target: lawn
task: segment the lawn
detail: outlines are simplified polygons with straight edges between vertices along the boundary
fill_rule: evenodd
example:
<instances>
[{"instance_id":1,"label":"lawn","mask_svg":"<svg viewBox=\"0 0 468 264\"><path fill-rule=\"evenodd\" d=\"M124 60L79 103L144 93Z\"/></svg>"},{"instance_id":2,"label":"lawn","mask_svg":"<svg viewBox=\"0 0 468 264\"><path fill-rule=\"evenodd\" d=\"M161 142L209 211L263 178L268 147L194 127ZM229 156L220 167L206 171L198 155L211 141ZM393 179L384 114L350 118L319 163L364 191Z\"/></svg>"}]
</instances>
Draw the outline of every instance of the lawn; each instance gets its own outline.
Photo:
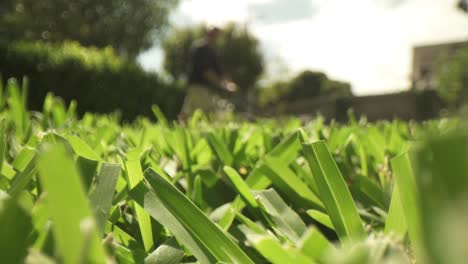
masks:
<instances>
[{"instance_id":1,"label":"lawn","mask_svg":"<svg viewBox=\"0 0 468 264\"><path fill-rule=\"evenodd\" d=\"M351 117L349 123L326 122L321 118L305 123L296 118L260 119L254 122L235 117L215 120L198 111L185 123L170 122L155 105L152 109L157 122L142 117L131 123L121 123L118 114L105 115L90 113L78 117L75 102L67 105L51 94L45 99L42 112L28 111L26 105L27 89L10 82L0 89L0 259L4 263L346 263L462 263L467 259L468 226L468 135L463 123L456 118L433 120L420 123L397 120L369 123L363 118Z\"/></svg>"}]
</instances>

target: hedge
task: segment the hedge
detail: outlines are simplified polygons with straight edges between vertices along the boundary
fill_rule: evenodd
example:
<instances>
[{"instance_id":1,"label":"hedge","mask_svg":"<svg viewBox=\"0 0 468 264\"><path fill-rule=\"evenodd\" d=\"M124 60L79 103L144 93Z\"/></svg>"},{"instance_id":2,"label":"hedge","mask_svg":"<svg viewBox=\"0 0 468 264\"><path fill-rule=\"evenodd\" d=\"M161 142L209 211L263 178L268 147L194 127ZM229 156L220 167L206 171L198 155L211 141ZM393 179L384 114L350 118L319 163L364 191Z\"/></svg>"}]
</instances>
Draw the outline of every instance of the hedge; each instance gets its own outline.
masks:
<instances>
[{"instance_id":1,"label":"hedge","mask_svg":"<svg viewBox=\"0 0 468 264\"><path fill-rule=\"evenodd\" d=\"M175 118L179 112L185 94L182 88L176 85L165 82L154 73L146 72L138 65L130 61L118 57L111 48L98 49L93 47L89 48L81 46L76 42L67 42L60 44L54 44L42 42L18 42L0 47L0 72L4 80L13 77L20 80L26 75L29 80L29 89L28 102L30 109L42 110L42 104L47 93L51 92L69 102L74 99L78 102L78 109L81 113L88 111L103 113L109 113L120 109L123 119L127 120L132 119L139 115L151 115L151 105L157 104L169 118Z\"/></svg>"}]
</instances>

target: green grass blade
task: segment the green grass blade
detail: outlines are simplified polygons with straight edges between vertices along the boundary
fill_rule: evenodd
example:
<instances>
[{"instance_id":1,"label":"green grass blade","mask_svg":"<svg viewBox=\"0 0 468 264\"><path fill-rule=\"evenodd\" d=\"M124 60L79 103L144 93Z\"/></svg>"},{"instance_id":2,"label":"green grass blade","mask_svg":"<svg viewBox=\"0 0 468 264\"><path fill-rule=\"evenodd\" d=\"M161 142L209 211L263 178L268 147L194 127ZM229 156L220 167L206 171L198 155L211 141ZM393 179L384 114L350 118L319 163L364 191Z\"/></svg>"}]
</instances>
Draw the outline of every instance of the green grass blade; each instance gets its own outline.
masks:
<instances>
[{"instance_id":1,"label":"green grass blade","mask_svg":"<svg viewBox=\"0 0 468 264\"><path fill-rule=\"evenodd\" d=\"M27 253L27 238L32 229L32 224L30 215L16 203L16 201L0 190L0 258L2 263L24 263L24 259Z\"/></svg>"},{"instance_id":2,"label":"green grass blade","mask_svg":"<svg viewBox=\"0 0 468 264\"><path fill-rule=\"evenodd\" d=\"M63 102L62 102L58 100L54 100L54 102L52 105L52 116L54 121L54 125L57 127L59 127L63 125L65 123L66 119L66 110L64 105Z\"/></svg>"},{"instance_id":3,"label":"green grass blade","mask_svg":"<svg viewBox=\"0 0 468 264\"><path fill-rule=\"evenodd\" d=\"M36 154L36 150L32 148L28 147L24 147L18 154L15 158L12 163L13 169L14 167L17 171L21 171L25 169L25 168L30 162L34 157Z\"/></svg>"},{"instance_id":4,"label":"green grass blade","mask_svg":"<svg viewBox=\"0 0 468 264\"><path fill-rule=\"evenodd\" d=\"M15 170L14 170L12 166L5 161L4 162L2 168L1 174L7 179L12 180L15 176L17 174Z\"/></svg>"},{"instance_id":5,"label":"green grass blade","mask_svg":"<svg viewBox=\"0 0 468 264\"><path fill-rule=\"evenodd\" d=\"M468 255L467 244L468 202L468 138L466 129L459 129L444 135L429 138L420 144L412 151L411 156L414 166L414 171L418 200L420 204L421 234L427 256L427 262L438 263L463 263L467 261Z\"/></svg>"},{"instance_id":6,"label":"green grass blade","mask_svg":"<svg viewBox=\"0 0 468 264\"><path fill-rule=\"evenodd\" d=\"M346 239L359 240L365 235L364 230L355 204L343 178L324 141L320 141L312 144L305 144L303 148L305 156L308 161L314 177L319 189L321 198L332 221L336 231L341 240Z\"/></svg>"},{"instance_id":7,"label":"green grass blade","mask_svg":"<svg viewBox=\"0 0 468 264\"><path fill-rule=\"evenodd\" d=\"M254 222L247 217L241 214L242 213L237 213L236 218L237 219L243 224L251 231L258 234L266 234L267 232L265 228ZM241 225L240 227L242 227Z\"/></svg>"},{"instance_id":8,"label":"green grass blade","mask_svg":"<svg viewBox=\"0 0 468 264\"><path fill-rule=\"evenodd\" d=\"M48 221L50 224L46 203L47 198L44 192L39 198L31 212L33 223L34 228L36 233L38 233L38 236L34 243L34 248L41 249L46 236L48 232Z\"/></svg>"},{"instance_id":9,"label":"green grass blade","mask_svg":"<svg viewBox=\"0 0 468 264\"><path fill-rule=\"evenodd\" d=\"M149 255L144 260L145 264L177 264L181 261L185 254L184 252L177 243L177 242L174 238L170 238Z\"/></svg>"},{"instance_id":10,"label":"green grass blade","mask_svg":"<svg viewBox=\"0 0 468 264\"><path fill-rule=\"evenodd\" d=\"M16 196L23 190L24 190L33 178L37 171L37 159L35 156L29 163L25 168L14 177L9 190L9 194L12 196Z\"/></svg>"},{"instance_id":11,"label":"green grass blade","mask_svg":"<svg viewBox=\"0 0 468 264\"><path fill-rule=\"evenodd\" d=\"M65 263L77 263L81 260L86 261L83 254L85 249L89 249L89 261L94 262L103 262L105 259L105 253L96 232L94 220L85 195L82 183L73 162L67 153L64 146L58 144L44 150L39 159L39 176L44 189L47 193L48 200L47 204L47 208L54 223L54 233L59 254L63 259Z\"/></svg>"},{"instance_id":12,"label":"green grass blade","mask_svg":"<svg viewBox=\"0 0 468 264\"><path fill-rule=\"evenodd\" d=\"M354 138L354 145L357 150L357 151L359 154L360 161L361 167L361 173L366 176L369 175L369 169L368 160L367 162L368 157L364 144L363 144L361 139L359 139L359 136Z\"/></svg>"},{"instance_id":13,"label":"green grass blade","mask_svg":"<svg viewBox=\"0 0 468 264\"><path fill-rule=\"evenodd\" d=\"M120 244L128 248L135 249L139 248L143 250L143 245L133 237L116 225L114 225L110 222L108 221L106 222L105 233L108 233L106 234L112 233L112 238Z\"/></svg>"},{"instance_id":14,"label":"green grass blade","mask_svg":"<svg viewBox=\"0 0 468 264\"><path fill-rule=\"evenodd\" d=\"M89 190L93 181L97 168L99 165L100 158L90 146L78 137L73 135L66 136L66 139L72 148L74 152L77 156L76 163L80 171L80 175L82 176L84 185L86 190Z\"/></svg>"},{"instance_id":15,"label":"green grass blade","mask_svg":"<svg viewBox=\"0 0 468 264\"><path fill-rule=\"evenodd\" d=\"M203 198L203 187L202 183L201 176L197 175L195 178L194 182L193 201L197 206L198 207L203 210L205 207L205 202Z\"/></svg>"},{"instance_id":16,"label":"green grass blade","mask_svg":"<svg viewBox=\"0 0 468 264\"><path fill-rule=\"evenodd\" d=\"M218 224L222 230L227 231L231 226L237 214L241 209L243 205L242 201L239 196L229 205L229 206L225 213L222 216L219 221Z\"/></svg>"},{"instance_id":17,"label":"green grass blade","mask_svg":"<svg viewBox=\"0 0 468 264\"><path fill-rule=\"evenodd\" d=\"M262 172L264 165L262 162L258 162L258 163L255 167L249 174L245 180L245 183L248 185L250 189L255 190L261 190L266 188L271 184L271 180Z\"/></svg>"},{"instance_id":18,"label":"green grass blade","mask_svg":"<svg viewBox=\"0 0 468 264\"><path fill-rule=\"evenodd\" d=\"M297 157L297 153L301 146L299 139L299 132L295 132L290 135L284 139L267 154L267 157L274 157L282 160L283 163L287 163L293 161ZM266 188L271 185L271 181L265 173L267 173L268 169L263 161L259 161L254 168L249 174L245 181L250 190L262 190ZM237 210L242 210L245 205L241 200ZM297 196L296 192L292 190L292 195ZM273 175L273 176L277 178L280 176ZM291 191L289 188L287 192ZM282 185L284 187L288 185ZM298 199L302 200L301 198Z\"/></svg>"},{"instance_id":19,"label":"green grass blade","mask_svg":"<svg viewBox=\"0 0 468 264\"><path fill-rule=\"evenodd\" d=\"M209 132L206 136L206 138L209 144L217 156L220 161L223 165L232 166L232 164L234 160L234 158L225 144L214 135L216 134Z\"/></svg>"},{"instance_id":20,"label":"green grass blade","mask_svg":"<svg viewBox=\"0 0 468 264\"><path fill-rule=\"evenodd\" d=\"M405 235L407 231L407 226L406 222L403 208L398 187L395 183L394 185L390 205L385 225L385 229L384 233L387 234L393 233L396 236L402 239Z\"/></svg>"},{"instance_id":21,"label":"green grass blade","mask_svg":"<svg viewBox=\"0 0 468 264\"><path fill-rule=\"evenodd\" d=\"M77 106L77 102L76 100L72 100L70 103L66 113L66 119L70 120L76 117L77 116L76 112Z\"/></svg>"},{"instance_id":22,"label":"green grass blade","mask_svg":"<svg viewBox=\"0 0 468 264\"><path fill-rule=\"evenodd\" d=\"M353 187L360 191L374 203L383 209L386 209L388 204L386 195L380 187L368 177L364 176L357 176L354 182L353 183Z\"/></svg>"},{"instance_id":23,"label":"green grass blade","mask_svg":"<svg viewBox=\"0 0 468 264\"><path fill-rule=\"evenodd\" d=\"M202 181L208 188L212 188L217 183L220 178L211 170L202 169L197 171L197 175L201 177Z\"/></svg>"},{"instance_id":24,"label":"green grass blade","mask_svg":"<svg viewBox=\"0 0 468 264\"><path fill-rule=\"evenodd\" d=\"M85 158L91 160L99 161L100 159L99 155L86 143L83 140L76 136L72 135L66 137L67 140L70 144L73 149L73 150L77 155Z\"/></svg>"},{"instance_id":25,"label":"green grass blade","mask_svg":"<svg viewBox=\"0 0 468 264\"><path fill-rule=\"evenodd\" d=\"M187 169L191 166L191 162L190 155L188 148L188 143L189 139L186 132L183 128L179 126L175 126L173 130L169 131L170 130L164 130L164 137L166 141L172 150L177 156L180 160L183 166L183 168Z\"/></svg>"},{"instance_id":26,"label":"green grass blade","mask_svg":"<svg viewBox=\"0 0 468 264\"><path fill-rule=\"evenodd\" d=\"M326 214L322 212L315 210L307 210L306 212L310 217L318 222L323 225L331 229L331 230L335 230L335 228L329 216Z\"/></svg>"},{"instance_id":27,"label":"green grass blade","mask_svg":"<svg viewBox=\"0 0 468 264\"><path fill-rule=\"evenodd\" d=\"M290 196L291 201L298 203L301 206L308 209L313 208L323 210L324 208L322 203L320 200L304 182L296 176L294 172L280 159L275 157L265 157L265 163L266 167L263 171L268 176L275 186L288 196Z\"/></svg>"},{"instance_id":28,"label":"green grass blade","mask_svg":"<svg viewBox=\"0 0 468 264\"><path fill-rule=\"evenodd\" d=\"M0 110L3 110L4 105L5 101L5 97L4 84L2 75L0 73Z\"/></svg>"},{"instance_id":29,"label":"green grass blade","mask_svg":"<svg viewBox=\"0 0 468 264\"><path fill-rule=\"evenodd\" d=\"M10 117L14 123L16 127L17 136L21 137L24 136L25 131L27 127L29 119L28 114L25 108L24 102L19 89L17 82L13 80L9 80L7 85L8 95L7 102L10 109Z\"/></svg>"},{"instance_id":30,"label":"green grass blade","mask_svg":"<svg viewBox=\"0 0 468 264\"><path fill-rule=\"evenodd\" d=\"M167 228L198 260L201 263L216 263L216 258L202 243L199 239L192 234L191 230L182 223L167 207L158 197L150 187L142 182L130 191L130 195L134 200L148 211L151 216Z\"/></svg>"},{"instance_id":31,"label":"green grass blade","mask_svg":"<svg viewBox=\"0 0 468 264\"><path fill-rule=\"evenodd\" d=\"M302 234L308 229L297 213L289 207L274 189L269 189L264 191L260 191L256 193L259 200L267 211L271 218L277 229L281 232L290 240L294 243L297 243Z\"/></svg>"},{"instance_id":32,"label":"green grass blade","mask_svg":"<svg viewBox=\"0 0 468 264\"><path fill-rule=\"evenodd\" d=\"M93 182L99 163L97 160L93 160L85 158L79 155L76 159L76 166L79 170L85 189L86 192L88 192Z\"/></svg>"},{"instance_id":33,"label":"green grass blade","mask_svg":"<svg viewBox=\"0 0 468 264\"><path fill-rule=\"evenodd\" d=\"M3 168L2 167L5 159L5 155L7 146L6 143L5 124L5 120L3 119L1 119L0 124L0 172L1 172ZM1 91L0 93L0 99L1 97ZM0 90L2 89L0 86ZM0 81L1 83L1 78Z\"/></svg>"},{"instance_id":34,"label":"green grass blade","mask_svg":"<svg viewBox=\"0 0 468 264\"><path fill-rule=\"evenodd\" d=\"M121 245L116 245L115 248L115 255L117 260L119 264L129 264L140 263L144 263L144 259L148 256L147 255L145 251L140 249L134 250L129 249Z\"/></svg>"},{"instance_id":35,"label":"green grass blade","mask_svg":"<svg viewBox=\"0 0 468 264\"><path fill-rule=\"evenodd\" d=\"M232 168L228 166L224 166L224 171L231 181L241 196L248 205L253 208L258 208L258 205L256 201L254 196L250 190L248 186L237 172Z\"/></svg>"},{"instance_id":36,"label":"green grass blade","mask_svg":"<svg viewBox=\"0 0 468 264\"><path fill-rule=\"evenodd\" d=\"M285 138L266 155L276 157L281 160L285 163L288 164L292 161L297 157L297 153L299 152L301 148L300 133L301 132L297 131Z\"/></svg>"},{"instance_id":37,"label":"green grass blade","mask_svg":"<svg viewBox=\"0 0 468 264\"><path fill-rule=\"evenodd\" d=\"M298 177L306 183L313 193L317 195L319 193L317 185L314 178L312 177L307 176L307 174L311 174L310 169L308 165L303 167L296 162L292 162L290 165L291 168L297 176Z\"/></svg>"},{"instance_id":38,"label":"green grass blade","mask_svg":"<svg viewBox=\"0 0 468 264\"><path fill-rule=\"evenodd\" d=\"M143 174L140 162L140 158L141 152L139 149L133 149L127 153L125 165L128 179L128 185L130 189L135 187L137 184L143 180ZM154 244L152 232L151 221L150 217L143 207L138 204L135 204L135 212L138 222L140 229L140 233L143 240L143 244L146 251L149 251L153 248Z\"/></svg>"},{"instance_id":39,"label":"green grass blade","mask_svg":"<svg viewBox=\"0 0 468 264\"><path fill-rule=\"evenodd\" d=\"M424 262L423 244L422 240L421 219L419 203L414 175L408 153L403 153L391 160L392 168L395 176L395 180L400 196L400 201L402 201L402 206L404 215L408 230L409 235L417 260Z\"/></svg>"},{"instance_id":40,"label":"green grass blade","mask_svg":"<svg viewBox=\"0 0 468 264\"><path fill-rule=\"evenodd\" d=\"M168 127L168 122L166 118L161 110L158 105L153 105L151 108L153 113L157 119L158 124L159 124L164 127Z\"/></svg>"},{"instance_id":41,"label":"green grass blade","mask_svg":"<svg viewBox=\"0 0 468 264\"><path fill-rule=\"evenodd\" d=\"M301 148L301 144L300 140L299 131L291 134L285 138L269 152L266 156L269 157L275 157L281 160L284 164L288 164L297 158L297 154ZM263 161L259 161L251 172L245 180L245 183L253 190L261 190L267 188L271 183L270 179L262 172L265 166Z\"/></svg>"},{"instance_id":42,"label":"green grass blade","mask_svg":"<svg viewBox=\"0 0 468 264\"><path fill-rule=\"evenodd\" d=\"M258 234L251 231L247 228L243 228L242 230L246 236L249 243L253 245L253 247L271 263L276 264L294 263L295 264L312 264L315 262L309 258L299 252L293 248L287 248L283 247L279 241L271 235L267 234Z\"/></svg>"},{"instance_id":43,"label":"green grass blade","mask_svg":"<svg viewBox=\"0 0 468 264\"><path fill-rule=\"evenodd\" d=\"M383 138L383 136L379 131L376 126L372 126L367 129L368 130L364 138L363 136L363 142L364 142L368 152L369 153L373 155L378 163L383 163L383 162L385 158L385 149L386 145L385 142L385 138Z\"/></svg>"},{"instance_id":44,"label":"green grass blade","mask_svg":"<svg viewBox=\"0 0 468 264\"><path fill-rule=\"evenodd\" d=\"M29 80L27 76L24 76L23 78L21 90L21 102L25 111L27 111L26 107L27 107L28 90L29 84Z\"/></svg>"},{"instance_id":45,"label":"green grass blade","mask_svg":"<svg viewBox=\"0 0 468 264\"><path fill-rule=\"evenodd\" d=\"M121 169L120 164L103 163L101 167L100 171L97 177L96 185L92 190L90 194L90 202L93 209L96 220L97 227L102 233L104 230L107 218L112 204L112 200L120 170Z\"/></svg>"},{"instance_id":46,"label":"green grass blade","mask_svg":"<svg viewBox=\"0 0 468 264\"><path fill-rule=\"evenodd\" d=\"M213 256L218 262L237 263L253 263L245 253L214 223L186 197L178 190L152 169L145 170L145 184L141 185L145 191L133 197L147 209L156 220L165 226L186 246L191 250L201 263L211 263ZM205 255L207 251L211 253L212 258ZM205 250L200 250L202 245ZM153 201L149 205L149 199ZM196 246L195 240L199 240Z\"/></svg>"},{"instance_id":47,"label":"green grass blade","mask_svg":"<svg viewBox=\"0 0 468 264\"><path fill-rule=\"evenodd\" d=\"M300 240L298 244L298 249L299 247L301 253L316 261L320 262L324 262L326 255L330 253L328 252L336 250L332 244L327 240L323 234L318 231L315 227L311 227L304 233Z\"/></svg>"}]
</instances>

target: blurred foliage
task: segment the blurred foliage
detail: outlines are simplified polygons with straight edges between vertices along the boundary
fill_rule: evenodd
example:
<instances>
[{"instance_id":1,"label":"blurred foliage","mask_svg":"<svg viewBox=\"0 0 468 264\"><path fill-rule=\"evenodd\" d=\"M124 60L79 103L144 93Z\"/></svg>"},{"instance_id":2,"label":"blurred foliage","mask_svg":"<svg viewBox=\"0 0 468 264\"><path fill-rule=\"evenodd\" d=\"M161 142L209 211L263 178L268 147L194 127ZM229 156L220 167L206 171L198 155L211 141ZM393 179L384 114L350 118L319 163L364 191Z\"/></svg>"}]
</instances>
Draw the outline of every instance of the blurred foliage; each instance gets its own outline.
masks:
<instances>
[{"instance_id":1,"label":"blurred foliage","mask_svg":"<svg viewBox=\"0 0 468 264\"><path fill-rule=\"evenodd\" d=\"M468 1L466 0L459 0L458 3L457 7L463 11L466 12L468 12Z\"/></svg>"},{"instance_id":2,"label":"blurred foliage","mask_svg":"<svg viewBox=\"0 0 468 264\"><path fill-rule=\"evenodd\" d=\"M324 73L320 72L315 72L307 70L301 72L290 81L289 86L289 92L283 97L288 101L294 101L303 98L319 96L324 89L328 78Z\"/></svg>"},{"instance_id":3,"label":"blurred foliage","mask_svg":"<svg viewBox=\"0 0 468 264\"><path fill-rule=\"evenodd\" d=\"M15 77L20 79L26 76L30 79L28 99L31 108L40 110L46 94L50 91L64 98L67 103L78 99L80 112L89 111L109 113L120 109L123 119L131 119L139 115L151 115L151 105L158 104L164 113L170 118L175 118L179 111L184 97L184 92L173 84L169 84L161 80L158 75L146 72L133 61L123 59L116 55L113 49L109 47L103 49L95 48L86 48L75 42L65 42L61 44L54 44L42 42L15 42L5 46L0 46L0 74L5 78Z\"/></svg>"},{"instance_id":4,"label":"blurred foliage","mask_svg":"<svg viewBox=\"0 0 468 264\"><path fill-rule=\"evenodd\" d=\"M334 95L347 96L352 95L351 91L351 87L349 83L342 82L329 79L326 74L320 72L316 72L308 70L305 70L292 79L289 84L289 91L285 98L288 101L293 101L306 98L309 98L321 95Z\"/></svg>"},{"instance_id":5,"label":"blurred foliage","mask_svg":"<svg viewBox=\"0 0 468 264\"><path fill-rule=\"evenodd\" d=\"M351 87L349 83L329 79L325 73L312 71L308 70L304 70L289 80L281 80L272 83L260 91L258 98L259 104L262 105L282 100L288 102L292 102L303 99L308 99L320 96L330 96L343 97L352 96Z\"/></svg>"},{"instance_id":6,"label":"blurred foliage","mask_svg":"<svg viewBox=\"0 0 468 264\"><path fill-rule=\"evenodd\" d=\"M263 85L262 85L261 89L258 89L257 94L257 104L262 107L269 105L267 104L272 104L277 103L280 99L280 97L288 92L288 82L284 80L279 80Z\"/></svg>"},{"instance_id":7,"label":"blurred foliage","mask_svg":"<svg viewBox=\"0 0 468 264\"><path fill-rule=\"evenodd\" d=\"M240 87L244 91L254 86L262 73L264 69L264 65L263 56L259 50L259 42L245 27L232 23L230 23L223 28L217 46L222 66L226 72ZM168 38L164 40L162 45L164 52L164 68L174 79L179 80L185 78L188 70L187 63L189 61L191 45L195 40L204 37L205 28L202 26L194 26L196 27L181 28L174 31Z\"/></svg>"},{"instance_id":8,"label":"blurred foliage","mask_svg":"<svg viewBox=\"0 0 468 264\"><path fill-rule=\"evenodd\" d=\"M463 104L467 102L468 98L468 46L458 51L455 55L441 61L436 78L437 82L437 90L442 99L447 103L449 107L454 109L459 107Z\"/></svg>"},{"instance_id":9,"label":"blurred foliage","mask_svg":"<svg viewBox=\"0 0 468 264\"><path fill-rule=\"evenodd\" d=\"M263 55L259 52L259 42L246 28L234 24L230 24L224 28L223 35L220 42L220 55L226 71L237 84L239 85L241 89L248 89L254 86L262 73L263 73L264 67Z\"/></svg>"},{"instance_id":10,"label":"blurred foliage","mask_svg":"<svg viewBox=\"0 0 468 264\"><path fill-rule=\"evenodd\" d=\"M109 45L115 48L119 54L132 58L136 57L139 52L150 47L154 41L164 30L168 23L168 14L177 4L179 0L137 0L131 1L117 0L2 0L0 4L0 33L3 41L10 42L16 40L42 40L52 42L60 42L66 40L75 40L86 46L104 47Z\"/></svg>"}]
</instances>

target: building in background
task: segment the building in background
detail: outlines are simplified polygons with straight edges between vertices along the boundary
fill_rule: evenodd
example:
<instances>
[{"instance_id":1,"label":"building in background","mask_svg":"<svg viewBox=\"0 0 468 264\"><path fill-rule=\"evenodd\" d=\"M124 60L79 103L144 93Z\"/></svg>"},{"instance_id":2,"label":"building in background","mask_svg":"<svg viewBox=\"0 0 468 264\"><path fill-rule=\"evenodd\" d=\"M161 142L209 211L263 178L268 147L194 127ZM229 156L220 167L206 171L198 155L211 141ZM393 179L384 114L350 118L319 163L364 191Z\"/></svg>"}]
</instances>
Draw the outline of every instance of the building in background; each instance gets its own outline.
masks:
<instances>
[{"instance_id":1,"label":"building in background","mask_svg":"<svg viewBox=\"0 0 468 264\"><path fill-rule=\"evenodd\" d=\"M426 90L434 88L436 79L436 75L442 61L455 55L456 52L461 49L468 46L468 41L461 42L457 42L431 45L417 46L413 48L412 82L412 89L417 90Z\"/></svg>"}]
</instances>

